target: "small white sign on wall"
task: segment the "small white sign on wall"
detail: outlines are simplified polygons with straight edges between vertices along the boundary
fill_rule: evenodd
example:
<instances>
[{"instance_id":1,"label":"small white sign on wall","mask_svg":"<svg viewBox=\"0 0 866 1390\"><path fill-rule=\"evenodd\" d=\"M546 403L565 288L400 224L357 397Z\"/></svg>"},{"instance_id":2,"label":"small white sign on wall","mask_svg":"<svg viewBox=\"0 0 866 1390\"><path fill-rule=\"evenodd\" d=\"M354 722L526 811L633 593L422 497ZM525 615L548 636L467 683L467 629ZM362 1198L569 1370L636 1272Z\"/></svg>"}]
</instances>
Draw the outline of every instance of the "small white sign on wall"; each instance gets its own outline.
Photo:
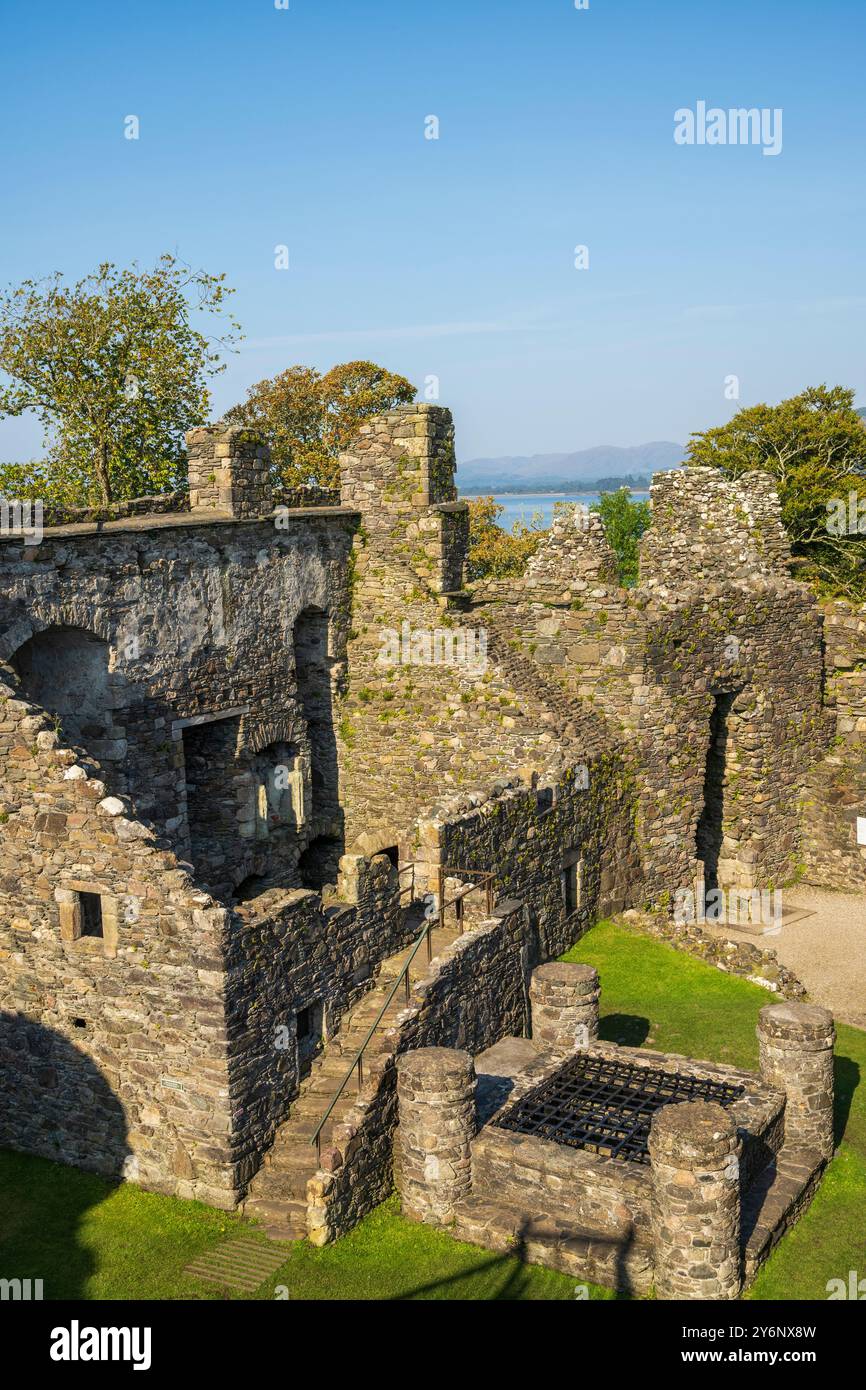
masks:
<instances>
[{"instance_id":1,"label":"small white sign on wall","mask_svg":"<svg viewBox=\"0 0 866 1390\"><path fill-rule=\"evenodd\" d=\"M866 845L866 816L858 816L856 824L857 836L857 841L858 845Z\"/></svg>"}]
</instances>

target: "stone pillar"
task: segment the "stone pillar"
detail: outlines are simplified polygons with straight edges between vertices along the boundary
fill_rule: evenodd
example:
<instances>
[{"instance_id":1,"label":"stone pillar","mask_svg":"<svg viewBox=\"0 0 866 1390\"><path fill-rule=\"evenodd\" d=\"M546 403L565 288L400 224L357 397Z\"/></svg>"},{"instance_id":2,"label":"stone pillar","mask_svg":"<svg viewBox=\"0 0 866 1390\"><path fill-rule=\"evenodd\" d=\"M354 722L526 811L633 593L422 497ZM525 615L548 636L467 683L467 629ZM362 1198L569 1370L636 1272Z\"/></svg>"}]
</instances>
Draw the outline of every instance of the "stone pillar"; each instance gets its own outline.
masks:
<instances>
[{"instance_id":1,"label":"stone pillar","mask_svg":"<svg viewBox=\"0 0 866 1390\"><path fill-rule=\"evenodd\" d=\"M785 1143L814 1150L827 1160L834 1152L833 1126L834 1079L833 1072L834 1022L832 1014L824 1008L806 1004L785 1003L762 1007L757 1032L759 1043L760 1071L763 1081L785 1093Z\"/></svg>"},{"instance_id":2,"label":"stone pillar","mask_svg":"<svg viewBox=\"0 0 866 1390\"><path fill-rule=\"evenodd\" d=\"M256 432L240 426L202 426L186 434L191 514L222 513L237 517L268 516L274 508L270 476L270 451Z\"/></svg>"},{"instance_id":3,"label":"stone pillar","mask_svg":"<svg viewBox=\"0 0 866 1390\"><path fill-rule=\"evenodd\" d=\"M407 1217L440 1226L453 1219L455 1206L468 1194L471 1186L470 1145L475 1133L475 1072L473 1058L464 1051L434 1047L405 1052L397 1058L398 1088L398 1121L395 1166L403 1212Z\"/></svg>"},{"instance_id":4,"label":"stone pillar","mask_svg":"<svg viewBox=\"0 0 866 1390\"><path fill-rule=\"evenodd\" d=\"M719 1104L702 1101L666 1105L654 1115L650 1130L649 1145L654 1193L655 1279L656 1297L665 1300L735 1300L741 1290L739 1159L739 1143L734 1121Z\"/></svg>"},{"instance_id":5,"label":"stone pillar","mask_svg":"<svg viewBox=\"0 0 866 1390\"><path fill-rule=\"evenodd\" d=\"M396 562L400 574L408 567L433 591L440 594L460 589L468 537L468 504L458 499L455 483L454 429L451 413L443 407L424 403L405 404L365 420L340 458L341 504L361 512L366 536L365 548L381 566L381 560Z\"/></svg>"},{"instance_id":6,"label":"stone pillar","mask_svg":"<svg viewBox=\"0 0 866 1390\"><path fill-rule=\"evenodd\" d=\"M580 1047L585 1047L598 1039L600 986L597 970L587 964L555 962L542 965L533 971L530 984L532 1038L552 1050L569 1053Z\"/></svg>"}]
</instances>

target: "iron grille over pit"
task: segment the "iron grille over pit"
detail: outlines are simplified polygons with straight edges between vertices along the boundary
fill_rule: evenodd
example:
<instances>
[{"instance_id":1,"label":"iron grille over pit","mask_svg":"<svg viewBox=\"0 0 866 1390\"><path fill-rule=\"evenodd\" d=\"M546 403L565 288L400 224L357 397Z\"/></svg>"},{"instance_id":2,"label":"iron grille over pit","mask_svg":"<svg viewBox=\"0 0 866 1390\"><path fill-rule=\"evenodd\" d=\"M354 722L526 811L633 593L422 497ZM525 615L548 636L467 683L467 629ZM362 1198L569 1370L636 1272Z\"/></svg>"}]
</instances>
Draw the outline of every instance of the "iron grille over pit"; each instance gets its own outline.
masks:
<instances>
[{"instance_id":1,"label":"iron grille over pit","mask_svg":"<svg viewBox=\"0 0 866 1390\"><path fill-rule=\"evenodd\" d=\"M664 1105L699 1099L717 1102L726 1108L744 1094L744 1087L578 1053L549 1078L522 1097L492 1122L501 1128L596 1152L603 1156L648 1163L648 1133L653 1114Z\"/></svg>"}]
</instances>

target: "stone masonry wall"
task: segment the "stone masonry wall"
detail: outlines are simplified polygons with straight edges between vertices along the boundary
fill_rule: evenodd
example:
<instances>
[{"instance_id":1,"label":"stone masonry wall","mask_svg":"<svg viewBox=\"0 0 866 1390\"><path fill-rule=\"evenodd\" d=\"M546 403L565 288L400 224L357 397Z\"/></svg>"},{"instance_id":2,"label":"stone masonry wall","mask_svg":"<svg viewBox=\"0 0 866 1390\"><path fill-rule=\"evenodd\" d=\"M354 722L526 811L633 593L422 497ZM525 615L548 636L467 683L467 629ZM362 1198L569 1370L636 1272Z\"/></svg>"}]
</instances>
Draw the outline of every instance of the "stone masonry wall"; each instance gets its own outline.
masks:
<instances>
[{"instance_id":1,"label":"stone masonry wall","mask_svg":"<svg viewBox=\"0 0 866 1390\"><path fill-rule=\"evenodd\" d=\"M528 975L531 947L525 909L519 903L503 903L498 916L454 941L433 963L432 971L412 990L409 1006L402 1011L392 1032L392 1050L379 1062L373 1094L359 1102L345 1124L333 1132L339 1155L330 1172L319 1172L308 1185L310 1236L317 1245L344 1234L393 1190L392 1151L396 1118L396 1056L417 1048L437 1046L461 1048L475 1055L506 1035L523 1035L528 1025Z\"/></svg>"},{"instance_id":2,"label":"stone masonry wall","mask_svg":"<svg viewBox=\"0 0 866 1390\"><path fill-rule=\"evenodd\" d=\"M610 748L618 748L637 801L635 828L641 870L632 876L634 901L661 901L690 886L699 872L698 828L706 805L709 745L724 755L723 777L718 789L718 880L722 887L775 887L801 874L808 836L796 805L809 769L826 751L831 731L823 704L821 619L812 592L788 576L789 550L772 481L754 473L733 483L712 469L687 469L657 476L653 486L653 521L641 544L640 581L634 590L619 588L600 518L563 514L533 557L522 580L474 585L472 618L509 632L544 680L562 687L578 707L594 711ZM730 705L723 730L714 734L710 725L718 701Z\"/></svg>"},{"instance_id":3,"label":"stone masonry wall","mask_svg":"<svg viewBox=\"0 0 866 1390\"><path fill-rule=\"evenodd\" d=\"M9 675L0 689L0 767L4 769L2 841L0 845L0 974L4 1014L0 1026L0 1144L113 1175L122 1174L152 1189L230 1207L237 1187L229 1138L231 1125L223 984L222 917L152 830L133 819L128 802L108 795L98 769L64 747L41 712L20 699ZM80 891L101 895L105 937L74 936L74 903Z\"/></svg>"},{"instance_id":4,"label":"stone masonry wall","mask_svg":"<svg viewBox=\"0 0 866 1390\"><path fill-rule=\"evenodd\" d=\"M804 875L809 882L837 891L861 891L866 885L866 845L857 844L857 817L866 815L866 605L856 605L840 599L821 603L824 625L825 701L834 726L834 736L826 757L811 770L805 782L800 808L802 822Z\"/></svg>"},{"instance_id":5,"label":"stone masonry wall","mask_svg":"<svg viewBox=\"0 0 866 1390\"><path fill-rule=\"evenodd\" d=\"M223 772L228 824L247 815L243 789L232 780L248 772L253 757L278 740L294 745L309 765L310 739L296 677L293 635L299 615L312 609L327 614L334 700L345 671L352 518L346 514L308 514L283 517L279 526L266 522L121 524L103 531L71 534L47 532L41 546L30 548L8 541L0 544L0 658L11 659L29 639L59 629L79 629L103 641L107 686L106 734L97 747L84 743L101 758L110 791L130 796L137 815L157 824L182 857L190 853L184 748L185 728L212 719L234 720L235 756ZM232 885L268 867L261 842L226 833L220 848L219 877ZM290 844L283 844L282 868L285 876L313 836L336 829L310 820Z\"/></svg>"},{"instance_id":6,"label":"stone masonry wall","mask_svg":"<svg viewBox=\"0 0 866 1390\"><path fill-rule=\"evenodd\" d=\"M229 926L226 965L226 996L231 1092L238 1120L232 1140L244 1182L250 1178L297 1094L301 1075L296 1033L297 1015L311 1006L322 1021L323 1040L336 1036L342 1016L369 987L382 960L405 945L413 933L406 930L396 871L384 855L370 861L354 860L350 864L355 901L331 899L324 905L318 893L272 890L236 909Z\"/></svg>"}]
</instances>

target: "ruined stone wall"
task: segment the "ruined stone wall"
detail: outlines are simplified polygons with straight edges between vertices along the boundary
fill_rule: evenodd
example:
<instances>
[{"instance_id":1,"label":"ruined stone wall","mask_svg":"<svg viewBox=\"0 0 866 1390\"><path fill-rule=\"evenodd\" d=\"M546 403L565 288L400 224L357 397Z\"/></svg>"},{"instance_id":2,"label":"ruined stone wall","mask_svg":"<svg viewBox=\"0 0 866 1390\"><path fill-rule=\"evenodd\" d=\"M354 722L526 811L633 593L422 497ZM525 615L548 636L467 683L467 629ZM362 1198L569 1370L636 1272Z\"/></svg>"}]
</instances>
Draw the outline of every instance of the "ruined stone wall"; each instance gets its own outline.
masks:
<instances>
[{"instance_id":1,"label":"ruined stone wall","mask_svg":"<svg viewBox=\"0 0 866 1390\"><path fill-rule=\"evenodd\" d=\"M810 767L826 750L830 732L822 701L821 624L813 594L789 577L790 552L772 479L755 472L733 482L713 469L689 469L658 475L653 483L653 522L641 541L639 587L628 591L617 585L613 561L600 518L563 514L534 555L521 581L474 585L473 616L509 632L543 677L598 717L610 748L618 748L637 796L636 841L642 867L632 887L648 901L661 901L690 886L707 854L707 839L717 839L711 871L722 886L775 887L803 872L803 840L796 800ZM723 755L724 779L719 791L719 827L704 810L716 790L707 782L711 741Z\"/></svg>"},{"instance_id":2,"label":"ruined stone wall","mask_svg":"<svg viewBox=\"0 0 866 1390\"><path fill-rule=\"evenodd\" d=\"M430 522L428 500L453 497L453 445L450 412L427 406L402 408L367 424L342 462L344 502L357 507L363 515L353 554L351 631L348 652L350 683L339 721L347 844L365 852L399 843L402 858L414 858L413 829L418 815L444 792L490 788L492 782L582 760L581 740L559 740L544 695L533 688L519 692L499 653L493 654L484 616L445 605L440 591L459 588L467 526L465 505L442 501L438 515L444 547L433 552L443 560L426 568L416 544Z\"/></svg>"},{"instance_id":3,"label":"ruined stone wall","mask_svg":"<svg viewBox=\"0 0 866 1390\"><path fill-rule=\"evenodd\" d=\"M618 758L611 754L562 773L560 777L529 786L517 784L493 794L474 807L457 798L440 803L433 818L421 822L419 857L433 869L437 863L465 871L494 872L498 894L523 899L527 906L533 942L533 964L556 957L571 946L600 916L619 909L633 895L638 867L629 845L634 809ZM574 902L566 902L566 878L571 870Z\"/></svg>"},{"instance_id":4,"label":"ruined stone wall","mask_svg":"<svg viewBox=\"0 0 866 1390\"><path fill-rule=\"evenodd\" d=\"M723 807L717 877L721 887L777 887L791 879L799 863L799 822L795 803L806 769L823 752L828 735L821 697L821 626L811 596L800 586L766 578L738 589L723 585L690 602L649 607L646 612L646 662L638 726L641 800L639 843L650 899L690 886L698 867L697 827L705 801L705 778L715 697L729 697L731 704L719 750L724 753Z\"/></svg>"},{"instance_id":5,"label":"ruined stone wall","mask_svg":"<svg viewBox=\"0 0 866 1390\"><path fill-rule=\"evenodd\" d=\"M857 844L857 817L866 816L866 605L855 605L840 599L821 603L824 625L825 701L834 736L825 758L808 773L801 798L803 875L809 882L838 891L861 891L866 885L866 845Z\"/></svg>"},{"instance_id":6,"label":"ruined stone wall","mask_svg":"<svg viewBox=\"0 0 866 1390\"><path fill-rule=\"evenodd\" d=\"M728 581L740 582L745 577L788 577L790 573L790 545L782 526L780 505L774 483L769 474L757 470L733 480L714 468L688 467L655 475L651 486L652 522L640 542L639 584L673 594L685 588Z\"/></svg>"},{"instance_id":7,"label":"ruined stone wall","mask_svg":"<svg viewBox=\"0 0 866 1390\"><path fill-rule=\"evenodd\" d=\"M477 1054L503 1037L524 1035L528 1024L528 977L531 937L523 904L503 903L500 917L485 922L453 943L434 961L432 970L413 991L408 1008L400 1013L387 1055L377 1058L380 1080L374 1095L360 1103L333 1135L339 1157L331 1156L331 1170L317 1173L308 1185L310 1235L316 1245L341 1236L390 1194L393 1187L392 1150L397 1115L395 1058L406 1051L429 1046L460 1047Z\"/></svg>"},{"instance_id":8,"label":"ruined stone wall","mask_svg":"<svg viewBox=\"0 0 866 1390\"><path fill-rule=\"evenodd\" d=\"M287 516L276 526L266 521L202 525L131 524L84 534L46 533L42 545L28 549L9 540L0 545L0 657L11 659L31 637L54 628L80 628L104 641L109 693L105 736L94 750L103 762L110 790L130 795L137 814L158 824L180 853L189 854L184 746L185 729L215 717L235 721L238 744L235 761L224 769L225 832L207 869L221 890L266 869L271 849L243 833L248 791L232 781L248 772L251 758L278 740L290 744L309 762L310 741L296 679L293 634L299 614L312 608L328 615L331 671L335 696L344 671L352 517L332 515ZM333 828L309 823L284 849L284 874L312 836Z\"/></svg>"},{"instance_id":9,"label":"ruined stone wall","mask_svg":"<svg viewBox=\"0 0 866 1390\"><path fill-rule=\"evenodd\" d=\"M138 1182L154 1190L195 1198L223 1207L233 1205L236 1179L229 1140L231 1121L223 987L222 918L154 832L134 819L128 802L109 796L98 769L64 747L42 713L18 698L13 679L0 686L0 766L2 770L0 868L0 1144ZM76 907L81 891L101 897L104 937L76 936Z\"/></svg>"},{"instance_id":10,"label":"ruined stone wall","mask_svg":"<svg viewBox=\"0 0 866 1390\"><path fill-rule=\"evenodd\" d=\"M382 960L406 945L414 934L401 908L397 873L385 855L369 860L346 858L340 886L346 897L325 902L315 892L271 890L235 910L227 923L226 998L230 1091L238 1121L231 1140L242 1181L249 1181L298 1092L302 1061L298 1051L297 1018L301 1010L312 1010L323 1043L337 1034L343 1014L368 989Z\"/></svg>"},{"instance_id":11,"label":"ruined stone wall","mask_svg":"<svg viewBox=\"0 0 866 1390\"><path fill-rule=\"evenodd\" d=\"M458 500L454 480L454 429L450 411L438 406L416 404L401 406L363 423L349 450L340 459L342 505L358 510L378 553L406 565L429 588L441 593L461 588L463 555L468 531L468 508Z\"/></svg>"}]
</instances>

